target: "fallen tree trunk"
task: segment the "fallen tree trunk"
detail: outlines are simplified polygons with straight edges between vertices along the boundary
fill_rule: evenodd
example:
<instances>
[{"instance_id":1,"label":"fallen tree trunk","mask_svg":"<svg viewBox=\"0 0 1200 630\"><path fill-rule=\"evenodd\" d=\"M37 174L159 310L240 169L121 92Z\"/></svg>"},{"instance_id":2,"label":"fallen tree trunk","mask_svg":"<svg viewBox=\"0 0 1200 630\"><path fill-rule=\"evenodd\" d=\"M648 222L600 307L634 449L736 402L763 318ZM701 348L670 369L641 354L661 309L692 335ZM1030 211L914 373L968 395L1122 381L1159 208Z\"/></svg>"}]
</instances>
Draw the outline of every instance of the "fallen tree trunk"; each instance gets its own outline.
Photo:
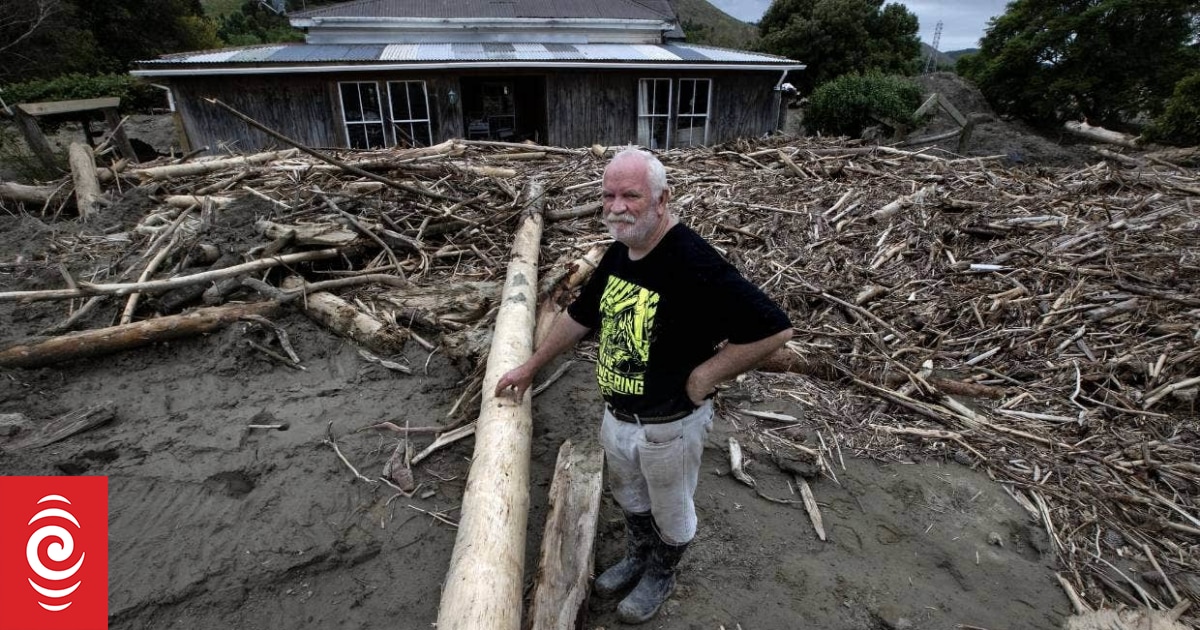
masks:
<instances>
[{"instance_id":1,"label":"fallen tree trunk","mask_svg":"<svg viewBox=\"0 0 1200 630\"><path fill-rule=\"evenodd\" d=\"M165 341L208 333L251 315L269 316L279 308L278 301L265 302L199 309L186 314L164 317L107 328L80 332L14 346L0 352L0 367L9 368L15 367L26 368L41 367L65 361L94 357Z\"/></svg>"},{"instance_id":2,"label":"fallen tree trunk","mask_svg":"<svg viewBox=\"0 0 1200 630\"><path fill-rule=\"evenodd\" d=\"M755 369L762 372L785 373L794 373L826 380L833 380L845 375L835 368L831 359L819 356L803 357L785 346L770 355L759 364ZM975 398L1002 399L1006 394L1005 390L991 386L934 376L924 380L945 394ZM867 374L856 374L861 379L893 386L908 381L908 376L900 371L889 371L880 376L877 371L874 376Z\"/></svg>"},{"instance_id":3,"label":"fallen tree trunk","mask_svg":"<svg viewBox=\"0 0 1200 630\"><path fill-rule=\"evenodd\" d=\"M593 551L602 486L603 452L598 448L576 450L570 441L565 441L560 448L549 494L550 509L543 534L540 560L529 611L529 630L574 630L589 592L589 582L593 567Z\"/></svg>"},{"instance_id":4,"label":"fallen tree trunk","mask_svg":"<svg viewBox=\"0 0 1200 630\"><path fill-rule=\"evenodd\" d=\"M297 151L293 148L288 150L262 153L246 156L187 163L131 170L130 174L134 175L145 181L166 180L182 177L206 174L227 169L252 166L296 155Z\"/></svg>"},{"instance_id":5,"label":"fallen tree trunk","mask_svg":"<svg viewBox=\"0 0 1200 630\"><path fill-rule=\"evenodd\" d=\"M531 356L536 303L537 263L543 220L541 214L543 198L541 185L534 180L527 190L528 212L516 234L483 382L481 410L476 429L475 450L462 503L462 515L441 599L437 624L439 630L486 628L498 630L519 630L521 618L526 523L528 518L530 445L532 429L531 398L527 393L519 402L493 395L499 378Z\"/></svg>"},{"instance_id":6,"label":"fallen tree trunk","mask_svg":"<svg viewBox=\"0 0 1200 630\"><path fill-rule=\"evenodd\" d=\"M34 186L21 184L13 182L0 182L0 199L5 199L22 203L28 203L44 205L60 194L60 188L55 186Z\"/></svg>"},{"instance_id":7,"label":"fallen tree trunk","mask_svg":"<svg viewBox=\"0 0 1200 630\"><path fill-rule=\"evenodd\" d=\"M1094 141L1135 149L1140 148L1140 138L1113 131L1097 126L1093 126L1085 122L1069 121L1064 124L1064 129L1073 134Z\"/></svg>"},{"instance_id":8,"label":"fallen tree trunk","mask_svg":"<svg viewBox=\"0 0 1200 630\"><path fill-rule=\"evenodd\" d=\"M400 352L407 338L402 331L388 329L386 325L343 299L328 292L318 292L305 295L300 302L304 311L310 318L341 336L375 352L391 356ZM284 280L282 287L286 292L301 289L305 282L297 276L291 276Z\"/></svg>"},{"instance_id":9,"label":"fallen tree trunk","mask_svg":"<svg viewBox=\"0 0 1200 630\"><path fill-rule=\"evenodd\" d=\"M86 219L100 208L102 197L93 153L90 147L79 143L71 143L69 150L69 161L74 185L77 208L80 217Z\"/></svg>"},{"instance_id":10,"label":"fallen tree trunk","mask_svg":"<svg viewBox=\"0 0 1200 630\"><path fill-rule=\"evenodd\" d=\"M0 292L0 301L33 301L67 299L97 295L125 295L136 292L161 292L182 287L208 283L213 281L258 271L280 265L331 258L339 255L343 250L331 248L265 258L243 264L181 277L137 283L92 284L80 282L78 288L40 291Z\"/></svg>"}]
</instances>

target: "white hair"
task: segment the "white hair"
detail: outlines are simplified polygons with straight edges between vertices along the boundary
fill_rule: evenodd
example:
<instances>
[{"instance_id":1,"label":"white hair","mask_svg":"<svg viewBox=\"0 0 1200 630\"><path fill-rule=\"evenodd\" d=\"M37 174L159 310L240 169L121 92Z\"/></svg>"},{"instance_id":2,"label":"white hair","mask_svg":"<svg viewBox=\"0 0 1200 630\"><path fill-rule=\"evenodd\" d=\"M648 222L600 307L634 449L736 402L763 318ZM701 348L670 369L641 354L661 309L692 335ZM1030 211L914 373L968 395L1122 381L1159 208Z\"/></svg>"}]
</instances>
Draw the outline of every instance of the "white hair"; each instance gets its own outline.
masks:
<instances>
[{"instance_id":1,"label":"white hair","mask_svg":"<svg viewBox=\"0 0 1200 630\"><path fill-rule=\"evenodd\" d=\"M667 188L667 179L664 165L650 152L630 144L617 153L609 163L614 163L621 159L635 156L642 160L646 167L648 183L652 197L656 203L660 202L662 194Z\"/></svg>"}]
</instances>

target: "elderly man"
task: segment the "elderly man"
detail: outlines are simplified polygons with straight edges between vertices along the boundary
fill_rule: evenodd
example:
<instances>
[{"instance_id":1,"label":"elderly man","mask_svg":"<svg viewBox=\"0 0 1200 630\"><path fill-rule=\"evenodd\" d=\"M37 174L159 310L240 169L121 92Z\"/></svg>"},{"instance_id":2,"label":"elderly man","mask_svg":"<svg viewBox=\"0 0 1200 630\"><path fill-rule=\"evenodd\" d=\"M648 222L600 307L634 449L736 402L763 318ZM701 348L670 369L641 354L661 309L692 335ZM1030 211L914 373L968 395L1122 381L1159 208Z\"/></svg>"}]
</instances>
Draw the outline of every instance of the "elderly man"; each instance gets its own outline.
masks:
<instances>
[{"instance_id":1,"label":"elderly man","mask_svg":"<svg viewBox=\"0 0 1200 630\"><path fill-rule=\"evenodd\" d=\"M785 313L667 209L670 196L664 167L651 153L631 147L616 154L603 175L603 220L616 243L608 250L588 284L528 361L500 377L495 394L522 397L539 369L594 329L599 329L597 379L605 404L601 433L613 496L625 513L627 540L626 557L595 579L595 594L608 599L633 588L618 606L618 617L626 623L641 623L653 618L674 589L676 568L696 530L697 518L693 501L704 444L713 419L712 398L718 384L747 370L791 339L791 325Z\"/></svg>"}]
</instances>

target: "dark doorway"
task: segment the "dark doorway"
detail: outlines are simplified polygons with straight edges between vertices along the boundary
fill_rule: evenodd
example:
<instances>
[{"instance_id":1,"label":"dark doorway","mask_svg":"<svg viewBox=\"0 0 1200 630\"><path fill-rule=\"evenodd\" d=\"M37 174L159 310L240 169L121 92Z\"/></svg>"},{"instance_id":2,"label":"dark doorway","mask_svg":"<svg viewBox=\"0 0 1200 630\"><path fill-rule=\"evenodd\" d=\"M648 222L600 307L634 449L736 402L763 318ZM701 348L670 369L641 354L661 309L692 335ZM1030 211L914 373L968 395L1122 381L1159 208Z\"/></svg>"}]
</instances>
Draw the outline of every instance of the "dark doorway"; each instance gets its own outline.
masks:
<instances>
[{"instance_id":1,"label":"dark doorway","mask_svg":"<svg viewBox=\"0 0 1200 630\"><path fill-rule=\"evenodd\" d=\"M541 76L525 76L497 75L465 77L461 79L463 126L467 139L482 139L518 142L529 140L540 143L546 136L546 105L545 78Z\"/></svg>"}]
</instances>

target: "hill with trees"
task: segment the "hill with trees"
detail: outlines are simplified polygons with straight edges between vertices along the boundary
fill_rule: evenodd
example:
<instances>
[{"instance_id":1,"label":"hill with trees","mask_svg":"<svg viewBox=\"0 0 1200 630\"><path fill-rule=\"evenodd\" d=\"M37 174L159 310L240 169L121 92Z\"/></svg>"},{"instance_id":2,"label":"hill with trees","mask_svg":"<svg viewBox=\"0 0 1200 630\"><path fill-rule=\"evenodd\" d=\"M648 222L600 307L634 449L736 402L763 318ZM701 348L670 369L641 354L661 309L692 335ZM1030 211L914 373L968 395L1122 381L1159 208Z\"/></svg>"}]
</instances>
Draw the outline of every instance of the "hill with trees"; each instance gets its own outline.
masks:
<instances>
[{"instance_id":1,"label":"hill with trees","mask_svg":"<svg viewBox=\"0 0 1200 630\"><path fill-rule=\"evenodd\" d=\"M892 3L883 6L883 0L775 0L766 12L759 24L761 38L757 47L762 51L792 58L807 64L807 70L796 75L794 82L802 93L808 93L817 86L845 74L875 71L884 73L911 74L917 70L920 59L919 24L916 16L900 4Z\"/></svg>"},{"instance_id":2,"label":"hill with trees","mask_svg":"<svg viewBox=\"0 0 1200 630\"><path fill-rule=\"evenodd\" d=\"M1192 115L1191 125L1162 127L1164 120L1147 128L1156 136L1177 141L1200 142L1196 119L1196 85L1200 85L1200 3L1196 0L1157 0L1153 2L1135 2L1131 0L1097 0L1085 3L1064 3L1051 0L1017 0L1009 5L1006 13L993 20L981 42L980 52L959 59L957 71L976 82L997 112L1044 126L1055 126L1069 120L1085 120L1091 124L1118 129L1137 129L1172 110L1184 123Z\"/></svg>"},{"instance_id":3,"label":"hill with trees","mask_svg":"<svg viewBox=\"0 0 1200 630\"><path fill-rule=\"evenodd\" d=\"M736 49L751 49L756 45L758 38L758 29L727 14L705 0L676 0L676 9L682 27L689 43L694 43Z\"/></svg>"}]
</instances>

